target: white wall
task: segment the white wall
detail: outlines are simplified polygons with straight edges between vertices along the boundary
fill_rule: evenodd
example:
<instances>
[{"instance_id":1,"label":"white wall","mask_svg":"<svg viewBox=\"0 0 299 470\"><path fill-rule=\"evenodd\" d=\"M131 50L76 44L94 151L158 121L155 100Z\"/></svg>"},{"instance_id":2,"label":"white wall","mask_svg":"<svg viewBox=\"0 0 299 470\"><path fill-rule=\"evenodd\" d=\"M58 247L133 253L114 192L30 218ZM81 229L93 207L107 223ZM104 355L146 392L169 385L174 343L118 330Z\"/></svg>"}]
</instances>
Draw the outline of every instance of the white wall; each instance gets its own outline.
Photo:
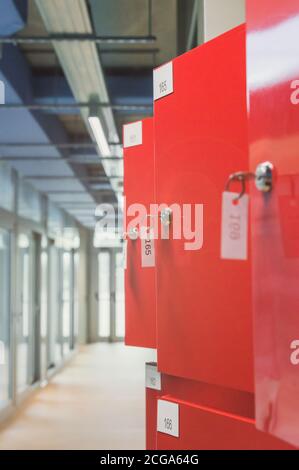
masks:
<instances>
[{"instance_id":1,"label":"white wall","mask_svg":"<svg viewBox=\"0 0 299 470\"><path fill-rule=\"evenodd\" d=\"M204 0L204 40L205 42L212 39L225 32L245 22L246 15L245 12L245 0Z\"/></svg>"}]
</instances>

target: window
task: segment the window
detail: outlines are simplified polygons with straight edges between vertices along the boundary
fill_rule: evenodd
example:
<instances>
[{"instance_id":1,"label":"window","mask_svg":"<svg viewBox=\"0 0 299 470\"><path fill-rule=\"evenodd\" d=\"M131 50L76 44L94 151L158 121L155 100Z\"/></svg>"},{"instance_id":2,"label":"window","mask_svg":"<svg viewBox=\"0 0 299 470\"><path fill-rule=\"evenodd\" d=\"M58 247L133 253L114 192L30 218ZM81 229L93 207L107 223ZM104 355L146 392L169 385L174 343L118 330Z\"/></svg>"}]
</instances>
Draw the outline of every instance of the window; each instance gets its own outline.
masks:
<instances>
[{"instance_id":1,"label":"window","mask_svg":"<svg viewBox=\"0 0 299 470\"><path fill-rule=\"evenodd\" d=\"M10 374L9 370L10 364L10 239L9 232L0 229L0 408L6 404L10 398Z\"/></svg>"},{"instance_id":2,"label":"window","mask_svg":"<svg viewBox=\"0 0 299 470\"><path fill-rule=\"evenodd\" d=\"M33 281L32 277L33 273L33 266L31 238L24 234L20 234L18 241L19 255L19 275L20 295L19 302L20 314L18 318L18 334L17 357L17 383L18 393L23 392L33 381L34 370L33 363L34 344L33 323L33 294L32 289Z\"/></svg>"}]
</instances>

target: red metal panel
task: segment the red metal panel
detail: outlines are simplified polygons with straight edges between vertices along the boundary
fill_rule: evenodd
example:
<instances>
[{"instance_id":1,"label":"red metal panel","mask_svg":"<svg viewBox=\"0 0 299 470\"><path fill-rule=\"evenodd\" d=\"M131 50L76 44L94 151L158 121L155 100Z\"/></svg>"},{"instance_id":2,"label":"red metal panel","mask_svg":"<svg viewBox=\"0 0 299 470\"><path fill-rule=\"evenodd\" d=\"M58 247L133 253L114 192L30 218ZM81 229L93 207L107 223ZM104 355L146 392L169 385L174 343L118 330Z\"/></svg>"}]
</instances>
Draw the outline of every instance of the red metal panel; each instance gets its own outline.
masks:
<instances>
[{"instance_id":1,"label":"red metal panel","mask_svg":"<svg viewBox=\"0 0 299 470\"><path fill-rule=\"evenodd\" d=\"M238 390L234 390L214 385L167 375L163 373L162 378L162 394L174 396L176 399L186 401L195 404L220 409L225 412L241 415L248 418L254 419L254 393L244 392Z\"/></svg>"},{"instance_id":2,"label":"red metal panel","mask_svg":"<svg viewBox=\"0 0 299 470\"><path fill-rule=\"evenodd\" d=\"M247 0L248 29L247 34L248 66L248 83L250 104L249 123L250 149L250 164L252 171L256 169L257 164L268 160L274 164L274 181L273 190L268 194L260 193L252 183L251 190L252 223L253 279L253 290L255 325L256 419L258 428L277 436L299 447L299 366L298 362L299 328L299 293L298 289L299 267L299 144L298 132L299 126L298 83L292 81L299 79L299 2L295 0L286 0L282 2L274 2L270 0Z\"/></svg>"},{"instance_id":3,"label":"red metal panel","mask_svg":"<svg viewBox=\"0 0 299 470\"><path fill-rule=\"evenodd\" d=\"M162 392L146 388L146 450L157 450L157 431L156 433L157 425L157 400L161 395Z\"/></svg>"},{"instance_id":4,"label":"red metal panel","mask_svg":"<svg viewBox=\"0 0 299 470\"><path fill-rule=\"evenodd\" d=\"M174 399L170 396L162 396L162 400L167 400L179 404L179 439L163 433L157 432L157 449L160 450L260 450L288 450L293 448L289 445L267 434L261 432L256 429L254 424L254 420L231 414L215 409L193 404L183 401Z\"/></svg>"},{"instance_id":5,"label":"red metal panel","mask_svg":"<svg viewBox=\"0 0 299 470\"><path fill-rule=\"evenodd\" d=\"M141 239L133 240L128 239L127 252L127 268L125 271L125 298L126 328L125 341L126 345L154 348L156 347L156 316L155 293L155 268L142 268L141 263ZM126 148L124 148L124 188L127 208L134 203L143 204L149 212L150 204L154 202L154 174L153 119L149 118L142 121L142 144ZM131 219L127 216L127 224Z\"/></svg>"},{"instance_id":6,"label":"red metal panel","mask_svg":"<svg viewBox=\"0 0 299 470\"><path fill-rule=\"evenodd\" d=\"M168 204L204 204L204 236L203 249L196 251L184 251L185 240L159 240L157 244L157 285L158 369L165 373L246 391L253 391L252 321L251 312L250 261L220 260L221 200L227 178L234 171L248 168L247 118L246 109L245 26L241 26L208 43L173 60L174 93L155 101L155 158L157 202Z\"/></svg>"}]
</instances>

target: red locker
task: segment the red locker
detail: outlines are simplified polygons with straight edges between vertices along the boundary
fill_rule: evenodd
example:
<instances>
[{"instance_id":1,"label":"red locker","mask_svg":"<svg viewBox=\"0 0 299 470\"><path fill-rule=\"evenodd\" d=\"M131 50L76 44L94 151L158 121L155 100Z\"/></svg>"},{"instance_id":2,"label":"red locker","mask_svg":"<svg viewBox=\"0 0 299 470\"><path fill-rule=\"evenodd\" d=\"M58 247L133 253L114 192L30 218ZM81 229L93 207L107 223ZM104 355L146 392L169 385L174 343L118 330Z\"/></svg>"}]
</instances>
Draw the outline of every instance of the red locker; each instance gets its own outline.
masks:
<instances>
[{"instance_id":1,"label":"red locker","mask_svg":"<svg viewBox=\"0 0 299 470\"><path fill-rule=\"evenodd\" d=\"M160 400L172 403L178 407L178 423L174 423L173 416L168 419L166 414L162 416L165 427L174 429L177 424L179 437L177 437L161 432L157 432L157 450L273 450L289 450L294 448L291 446L273 437L259 431L255 427L254 420L233 414L227 413L220 410L194 404L184 401L174 399L171 395L163 395ZM165 432L169 432L168 428Z\"/></svg>"},{"instance_id":2,"label":"red locker","mask_svg":"<svg viewBox=\"0 0 299 470\"><path fill-rule=\"evenodd\" d=\"M141 256L142 243L137 233L137 239L130 239L131 234L127 234L127 246L125 278L125 302L126 326L125 341L126 345L154 348L156 347L156 321L155 288L155 267L142 267ZM153 121L152 117L141 121L124 126L124 188L127 210L135 204L142 204L149 213L150 206L154 201L154 166ZM126 220L125 232L128 232L128 225L134 220L134 215L127 215ZM144 227L148 224L147 217L144 217Z\"/></svg>"},{"instance_id":3,"label":"red locker","mask_svg":"<svg viewBox=\"0 0 299 470\"><path fill-rule=\"evenodd\" d=\"M270 0L247 0L248 31L247 37L249 105L250 166L252 171L256 171L258 165L268 162L273 165L272 176L272 190L268 192L259 191L255 184L251 184L253 280L253 300L254 318L256 402L256 419L258 428L277 436L299 447L299 293L298 289L299 269L299 144L298 132L299 126L299 60L299 2L295 0L286 0L282 2L274 2Z\"/></svg>"},{"instance_id":4,"label":"red locker","mask_svg":"<svg viewBox=\"0 0 299 470\"><path fill-rule=\"evenodd\" d=\"M241 26L173 60L166 71L162 68L156 71L156 81L161 78L160 83L154 83L156 98L154 106L155 118L155 166L157 203L169 206L176 204L203 204L202 248L191 251L185 249L185 239L175 239L170 231L170 239L158 239L157 244L157 292L158 368L164 373L245 391L253 391L252 315L251 308L250 260L225 260L220 258L221 209L222 195L229 175L238 170L248 168L248 140L247 136L245 27ZM232 190L240 190L239 186L232 186Z\"/></svg>"}]
</instances>

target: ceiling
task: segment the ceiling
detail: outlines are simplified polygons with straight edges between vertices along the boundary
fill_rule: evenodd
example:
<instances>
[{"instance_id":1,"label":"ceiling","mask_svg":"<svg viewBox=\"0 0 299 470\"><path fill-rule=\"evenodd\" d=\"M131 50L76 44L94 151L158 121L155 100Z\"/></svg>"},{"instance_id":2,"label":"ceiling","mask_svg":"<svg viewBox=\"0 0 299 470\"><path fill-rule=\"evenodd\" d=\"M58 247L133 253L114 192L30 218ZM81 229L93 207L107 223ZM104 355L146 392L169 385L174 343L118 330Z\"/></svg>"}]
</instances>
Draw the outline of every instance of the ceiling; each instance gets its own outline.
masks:
<instances>
[{"instance_id":1,"label":"ceiling","mask_svg":"<svg viewBox=\"0 0 299 470\"><path fill-rule=\"evenodd\" d=\"M144 37L154 36L155 40L147 43L97 44L90 42L71 41L5 45L0 63L0 72L8 86L7 101L18 104L19 108L0 111L7 122L7 128L0 129L1 156L9 157L11 165L27 178L37 189L45 193L86 227L93 227L95 222L94 211L97 204L102 202L121 203L123 187L123 169L121 139L123 124L152 114L152 72L153 68L173 58L181 49L183 12L190 16L194 0L183 1L171 0L117 0L28 0L2 0L0 7L0 22L15 15L10 25L8 20L0 35L33 38L55 33L88 33L100 36L125 38L129 36ZM89 110L87 106L74 108L75 103L87 103L94 96L100 101L122 106L135 106L134 110L123 109L99 108L98 112L110 145L111 156L102 160L87 121ZM14 122L19 132L9 133L9 122ZM2 146L7 143L26 143L26 146ZM32 104L39 105L41 109L33 110L25 107ZM142 105L142 110L135 108Z\"/></svg>"}]
</instances>

